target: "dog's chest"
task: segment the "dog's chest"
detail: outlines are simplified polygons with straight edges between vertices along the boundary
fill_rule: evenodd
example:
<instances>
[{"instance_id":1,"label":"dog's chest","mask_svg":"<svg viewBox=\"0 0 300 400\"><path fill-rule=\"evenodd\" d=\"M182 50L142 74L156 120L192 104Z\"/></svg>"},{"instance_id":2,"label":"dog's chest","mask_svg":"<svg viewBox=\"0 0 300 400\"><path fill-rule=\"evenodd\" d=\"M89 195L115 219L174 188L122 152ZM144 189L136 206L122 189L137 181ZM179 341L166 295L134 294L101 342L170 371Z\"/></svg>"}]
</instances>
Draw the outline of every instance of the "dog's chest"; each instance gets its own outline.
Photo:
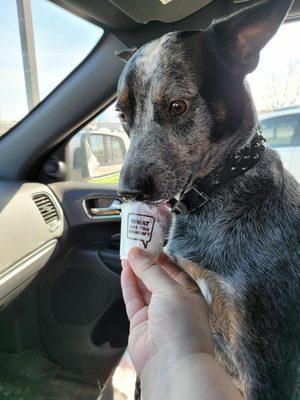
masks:
<instances>
[{"instance_id":1,"label":"dog's chest","mask_svg":"<svg viewBox=\"0 0 300 400\"><path fill-rule=\"evenodd\" d=\"M209 306L212 331L216 334L222 336L226 341L231 343L235 342L237 334L240 328L242 301L240 294L242 283L235 275L236 271L228 274L228 265L230 266L231 245L225 238L226 232L222 231L223 227L219 220L207 217L209 218L198 218L182 217L173 225L167 250L172 257L176 260L197 283ZM232 265L234 256L232 253Z\"/></svg>"},{"instance_id":2,"label":"dog's chest","mask_svg":"<svg viewBox=\"0 0 300 400\"><path fill-rule=\"evenodd\" d=\"M222 276L226 269L226 264L228 260L233 259L237 256L237 251L228 240L228 230L229 224L225 213L219 213L214 210L214 212L199 216L189 216L181 215L175 219L171 229L168 246L167 247L168 253L175 259L185 259L191 261L215 272ZM233 226L231 230L238 231Z\"/></svg>"},{"instance_id":3,"label":"dog's chest","mask_svg":"<svg viewBox=\"0 0 300 400\"><path fill-rule=\"evenodd\" d=\"M181 266L192 278L198 285L209 306L210 320L212 331L214 334L222 336L224 340L230 343L234 343L236 339L237 331L239 331L239 326L241 317L237 306L237 300L234 288L224 279L217 274L189 261L181 259L179 262Z\"/></svg>"},{"instance_id":4,"label":"dog's chest","mask_svg":"<svg viewBox=\"0 0 300 400\"><path fill-rule=\"evenodd\" d=\"M202 277L199 277L196 281L208 305L211 305L213 301L213 291L210 287L206 279Z\"/></svg>"},{"instance_id":5,"label":"dog's chest","mask_svg":"<svg viewBox=\"0 0 300 400\"><path fill-rule=\"evenodd\" d=\"M209 317L211 330L213 337L217 356L228 374L232 376L237 387L243 392L245 378L241 372L241 368L237 359L237 355L239 351L239 336L244 334L243 323L243 303L239 301L234 288L224 279L219 275L200 266L184 259L177 260L181 266L193 279L198 285L207 302L209 309Z\"/></svg>"}]
</instances>

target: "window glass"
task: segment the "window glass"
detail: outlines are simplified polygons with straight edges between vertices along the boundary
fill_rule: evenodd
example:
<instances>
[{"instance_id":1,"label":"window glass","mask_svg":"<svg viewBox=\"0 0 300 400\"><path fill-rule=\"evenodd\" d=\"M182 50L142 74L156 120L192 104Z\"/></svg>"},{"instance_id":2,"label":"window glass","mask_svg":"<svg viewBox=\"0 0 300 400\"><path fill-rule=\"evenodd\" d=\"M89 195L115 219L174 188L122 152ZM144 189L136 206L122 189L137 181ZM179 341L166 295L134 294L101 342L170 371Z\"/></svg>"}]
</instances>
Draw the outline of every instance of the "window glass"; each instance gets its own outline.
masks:
<instances>
[{"instance_id":1,"label":"window glass","mask_svg":"<svg viewBox=\"0 0 300 400\"><path fill-rule=\"evenodd\" d=\"M268 145L275 148L281 157L285 168L291 172L299 182L300 180L300 54L295 42L300 36L300 21L284 24L275 36L262 52L259 65L256 71L248 77L264 134L267 139Z\"/></svg>"},{"instance_id":2,"label":"window glass","mask_svg":"<svg viewBox=\"0 0 300 400\"><path fill-rule=\"evenodd\" d=\"M113 136L111 140L112 148L112 159L114 163L118 164L123 163L124 159L124 147L121 140L118 138L114 137Z\"/></svg>"},{"instance_id":3,"label":"window glass","mask_svg":"<svg viewBox=\"0 0 300 400\"><path fill-rule=\"evenodd\" d=\"M270 145L274 147L279 146L300 146L300 112L299 115L295 114L290 116L267 118L261 120L261 125L263 129L265 137Z\"/></svg>"},{"instance_id":4,"label":"window glass","mask_svg":"<svg viewBox=\"0 0 300 400\"><path fill-rule=\"evenodd\" d=\"M119 180L119 174L126 156L126 152L129 147L129 140L120 123L115 108L115 103L113 103L73 137L68 144L67 148L68 180L78 180L83 181L116 187Z\"/></svg>"},{"instance_id":5,"label":"window glass","mask_svg":"<svg viewBox=\"0 0 300 400\"><path fill-rule=\"evenodd\" d=\"M93 153L97 158L99 164L103 166L106 165L122 164L124 160L124 155L125 151L123 151L124 147L121 139L117 137L109 135L106 135L99 133L95 134L90 134L89 139L90 145Z\"/></svg>"},{"instance_id":6,"label":"window glass","mask_svg":"<svg viewBox=\"0 0 300 400\"><path fill-rule=\"evenodd\" d=\"M0 40L1 44L0 61L0 136L13 126L44 98L83 60L99 40L103 33L102 29L74 15L46 0L1 0L0 17Z\"/></svg>"}]
</instances>

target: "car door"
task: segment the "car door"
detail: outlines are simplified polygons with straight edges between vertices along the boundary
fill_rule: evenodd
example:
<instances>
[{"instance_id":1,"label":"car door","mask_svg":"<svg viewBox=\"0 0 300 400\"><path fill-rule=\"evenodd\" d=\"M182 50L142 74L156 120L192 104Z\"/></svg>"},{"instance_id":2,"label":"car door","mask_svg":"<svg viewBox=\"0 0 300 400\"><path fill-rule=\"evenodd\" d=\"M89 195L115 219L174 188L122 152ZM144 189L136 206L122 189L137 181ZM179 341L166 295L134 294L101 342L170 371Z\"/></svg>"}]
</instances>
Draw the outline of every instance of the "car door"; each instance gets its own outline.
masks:
<instances>
[{"instance_id":1,"label":"car door","mask_svg":"<svg viewBox=\"0 0 300 400\"><path fill-rule=\"evenodd\" d=\"M119 233L120 229L120 202L116 190L116 183L103 185L93 181L95 176L73 181L69 179L68 139L81 129L85 129L89 120L100 113L113 98L118 78L124 63L115 56L115 52L127 48L114 37L102 36L103 30L90 24L43 0L32 4L22 1L13 4L9 0L3 5L5 13L1 14L3 42L9 43L3 53L2 76L6 78L2 88L0 128L0 329L0 396L32 398L76 398L95 399L99 393L99 388L106 380L126 348L128 332L128 324L120 287ZM109 162L120 167L126 151L124 143L116 133L111 133ZM53 36L53 26L47 30L42 21L52 21L60 31ZM41 38L47 41L49 36L55 43L46 50L42 48ZM65 41L65 36L71 37L77 31L79 36L72 37L72 43ZM35 42L36 48L32 55L26 49L29 43L32 50ZM70 47L79 37L80 41L71 51ZM81 65L70 74L71 70L81 61ZM19 90L14 91L14 84L19 85ZM62 59L67 66L61 67ZM72 28L66 31L65 24ZM64 36L60 44L56 41ZM17 47L10 47L13 41ZM56 89L51 90L64 79Z\"/></svg>"}]
</instances>

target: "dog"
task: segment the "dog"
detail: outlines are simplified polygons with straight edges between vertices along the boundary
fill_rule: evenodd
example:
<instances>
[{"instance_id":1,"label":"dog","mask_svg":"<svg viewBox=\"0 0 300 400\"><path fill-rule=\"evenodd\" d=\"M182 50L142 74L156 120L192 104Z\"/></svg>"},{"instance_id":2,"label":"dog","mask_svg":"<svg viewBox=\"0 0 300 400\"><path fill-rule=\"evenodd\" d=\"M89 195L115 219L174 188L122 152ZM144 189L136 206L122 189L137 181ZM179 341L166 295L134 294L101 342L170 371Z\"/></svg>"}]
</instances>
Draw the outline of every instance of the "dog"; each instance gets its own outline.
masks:
<instances>
[{"instance_id":1,"label":"dog","mask_svg":"<svg viewBox=\"0 0 300 400\"><path fill-rule=\"evenodd\" d=\"M145 45L136 52L126 51L121 56L127 60L118 85L117 109L124 129L130 137L131 143L121 172L119 192L122 197L149 202L164 201L175 198L179 201L174 206L175 214L166 252L187 271L199 285L209 304L211 325L217 356L227 372L247 400L290 400L295 386L299 357L300 265L300 201L298 184L284 168L276 152L264 146L254 105L245 79L258 65L260 51L278 30L290 8L292 0L268 0L256 4L226 18L215 21L205 31L186 31L169 33Z\"/></svg>"}]
</instances>

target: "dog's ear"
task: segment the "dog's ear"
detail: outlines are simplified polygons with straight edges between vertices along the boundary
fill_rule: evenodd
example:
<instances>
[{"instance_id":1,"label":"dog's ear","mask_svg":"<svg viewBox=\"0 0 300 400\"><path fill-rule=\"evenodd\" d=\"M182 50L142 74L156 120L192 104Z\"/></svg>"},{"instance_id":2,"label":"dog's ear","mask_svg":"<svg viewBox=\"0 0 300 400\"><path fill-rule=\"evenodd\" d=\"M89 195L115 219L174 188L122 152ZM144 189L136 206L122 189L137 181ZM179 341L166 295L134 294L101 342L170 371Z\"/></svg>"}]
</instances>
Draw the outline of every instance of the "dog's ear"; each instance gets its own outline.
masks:
<instances>
[{"instance_id":1,"label":"dog's ear","mask_svg":"<svg viewBox=\"0 0 300 400\"><path fill-rule=\"evenodd\" d=\"M218 44L222 46L230 57L230 62L236 67L246 74L251 72L257 67L260 52L277 31L287 14L294 0L266 0L247 8L225 19L216 22L211 26Z\"/></svg>"},{"instance_id":2,"label":"dog's ear","mask_svg":"<svg viewBox=\"0 0 300 400\"><path fill-rule=\"evenodd\" d=\"M119 52L115 52L116 55L123 60L123 61L128 62L129 60L137 50L136 48L132 48L134 49L129 49Z\"/></svg>"}]
</instances>

